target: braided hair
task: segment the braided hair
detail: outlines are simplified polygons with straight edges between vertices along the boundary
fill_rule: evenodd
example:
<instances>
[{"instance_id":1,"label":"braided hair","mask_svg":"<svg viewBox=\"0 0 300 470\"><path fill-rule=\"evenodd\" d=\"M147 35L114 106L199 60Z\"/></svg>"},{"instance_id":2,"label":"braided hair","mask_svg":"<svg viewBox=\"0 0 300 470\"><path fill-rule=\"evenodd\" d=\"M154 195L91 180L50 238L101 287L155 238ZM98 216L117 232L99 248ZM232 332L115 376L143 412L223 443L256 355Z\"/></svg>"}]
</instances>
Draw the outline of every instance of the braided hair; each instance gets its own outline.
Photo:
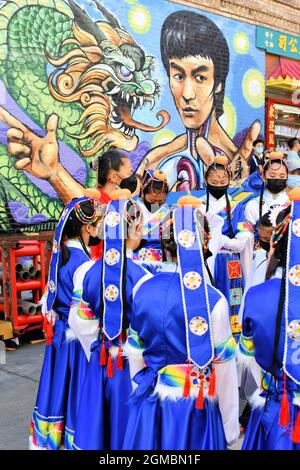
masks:
<instances>
[{"instance_id":1,"label":"braided hair","mask_svg":"<svg viewBox=\"0 0 300 470\"><path fill-rule=\"evenodd\" d=\"M285 297L286 271L288 236L288 230L286 230L281 238L279 239L274 252L270 260L266 275L266 280L270 279L274 274L278 267L282 267L282 277L280 287L280 293L276 316L274 341L273 346L273 354L271 367L268 371L271 375L271 380L268 389L266 390L268 394L265 407L270 396L270 391L273 380L274 380L275 388L277 394L275 375L280 335L280 331L284 307ZM278 214L276 221L277 225L283 221L291 213L291 205Z\"/></svg>"}]
</instances>

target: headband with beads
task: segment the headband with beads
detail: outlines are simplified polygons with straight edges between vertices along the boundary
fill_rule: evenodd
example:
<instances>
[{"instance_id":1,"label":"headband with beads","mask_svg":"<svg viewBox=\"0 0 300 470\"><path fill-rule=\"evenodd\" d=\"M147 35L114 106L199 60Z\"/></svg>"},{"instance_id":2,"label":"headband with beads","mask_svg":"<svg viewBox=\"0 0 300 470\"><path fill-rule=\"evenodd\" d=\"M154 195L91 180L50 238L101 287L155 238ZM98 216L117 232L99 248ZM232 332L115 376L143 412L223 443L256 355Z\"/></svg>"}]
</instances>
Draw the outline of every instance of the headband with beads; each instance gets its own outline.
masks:
<instances>
[{"instance_id":1,"label":"headband with beads","mask_svg":"<svg viewBox=\"0 0 300 470\"><path fill-rule=\"evenodd\" d=\"M205 173L206 175L208 171L213 168L216 170L217 169L217 165L224 167L224 169L228 174L229 177L231 177L231 174L227 157L224 155L216 155L212 164L207 167L205 171Z\"/></svg>"},{"instance_id":2,"label":"headband with beads","mask_svg":"<svg viewBox=\"0 0 300 470\"><path fill-rule=\"evenodd\" d=\"M96 208L94 204L94 200L92 199L91 199L86 200L90 202L93 204L94 210L92 214L90 216L85 214L81 207L79 202L75 204L74 209L74 213L79 221L86 225L90 223L95 223L99 216L97 212Z\"/></svg>"},{"instance_id":3,"label":"headband with beads","mask_svg":"<svg viewBox=\"0 0 300 470\"><path fill-rule=\"evenodd\" d=\"M153 184L153 182L158 182L163 183L163 185L162 192L165 186L166 186L167 190L169 190L169 187L167 179L166 173L160 170L152 170L148 169L147 171L146 169L142 180L142 190L144 191L147 186L149 186L150 183Z\"/></svg>"},{"instance_id":4,"label":"headband with beads","mask_svg":"<svg viewBox=\"0 0 300 470\"><path fill-rule=\"evenodd\" d=\"M81 198L77 198L72 200L67 204L62 212L55 231L53 242L52 254L49 269L47 289L47 295L46 302L47 312L50 312L53 306L57 293L57 281L58 267L60 259L60 253L61 255L60 246L63 232L66 223L74 209L82 202L92 201L90 198L83 197Z\"/></svg>"},{"instance_id":5,"label":"headband with beads","mask_svg":"<svg viewBox=\"0 0 300 470\"><path fill-rule=\"evenodd\" d=\"M288 214L279 224L278 223L274 232L273 231L272 240L272 247L275 248L280 240L281 240L289 225L291 218L291 214Z\"/></svg>"}]
</instances>

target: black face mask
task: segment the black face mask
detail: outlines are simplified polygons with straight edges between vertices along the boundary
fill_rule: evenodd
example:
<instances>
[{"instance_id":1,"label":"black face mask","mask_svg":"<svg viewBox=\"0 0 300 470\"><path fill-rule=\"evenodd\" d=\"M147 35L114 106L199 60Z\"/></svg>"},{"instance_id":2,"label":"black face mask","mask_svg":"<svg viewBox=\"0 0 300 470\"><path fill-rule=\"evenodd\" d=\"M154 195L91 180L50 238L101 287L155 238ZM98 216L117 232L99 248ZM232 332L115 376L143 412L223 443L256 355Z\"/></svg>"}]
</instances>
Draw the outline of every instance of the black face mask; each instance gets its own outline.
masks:
<instances>
[{"instance_id":1,"label":"black face mask","mask_svg":"<svg viewBox=\"0 0 300 470\"><path fill-rule=\"evenodd\" d=\"M90 247L93 246L97 246L100 242L101 241L100 238L96 237L90 235L89 238L88 246Z\"/></svg>"},{"instance_id":2,"label":"black face mask","mask_svg":"<svg viewBox=\"0 0 300 470\"><path fill-rule=\"evenodd\" d=\"M210 194L217 199L219 199L226 194L228 187L228 185L224 186L213 186L209 184L207 184L207 189Z\"/></svg>"},{"instance_id":3,"label":"black face mask","mask_svg":"<svg viewBox=\"0 0 300 470\"><path fill-rule=\"evenodd\" d=\"M277 194L286 188L287 183L287 179L267 179L267 182L266 186L269 191L274 194Z\"/></svg>"},{"instance_id":4,"label":"black face mask","mask_svg":"<svg viewBox=\"0 0 300 470\"><path fill-rule=\"evenodd\" d=\"M263 249L268 253L270 250L270 242L262 241L264 240L259 239L259 244L262 249Z\"/></svg>"}]
</instances>

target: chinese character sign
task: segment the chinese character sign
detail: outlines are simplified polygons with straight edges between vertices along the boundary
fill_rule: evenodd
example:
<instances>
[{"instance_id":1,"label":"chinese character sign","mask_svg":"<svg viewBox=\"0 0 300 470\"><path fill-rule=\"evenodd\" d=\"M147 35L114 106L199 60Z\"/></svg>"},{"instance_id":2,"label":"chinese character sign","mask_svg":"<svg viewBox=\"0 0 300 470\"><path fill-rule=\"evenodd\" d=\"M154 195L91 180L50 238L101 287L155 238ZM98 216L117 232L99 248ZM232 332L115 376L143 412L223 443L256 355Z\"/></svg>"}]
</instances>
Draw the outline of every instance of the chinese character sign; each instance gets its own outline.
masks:
<instances>
[{"instance_id":1,"label":"chinese character sign","mask_svg":"<svg viewBox=\"0 0 300 470\"><path fill-rule=\"evenodd\" d=\"M300 37L296 37L288 34L258 26L257 25L256 32L256 46L263 49L270 53L295 59L300 61Z\"/></svg>"}]
</instances>

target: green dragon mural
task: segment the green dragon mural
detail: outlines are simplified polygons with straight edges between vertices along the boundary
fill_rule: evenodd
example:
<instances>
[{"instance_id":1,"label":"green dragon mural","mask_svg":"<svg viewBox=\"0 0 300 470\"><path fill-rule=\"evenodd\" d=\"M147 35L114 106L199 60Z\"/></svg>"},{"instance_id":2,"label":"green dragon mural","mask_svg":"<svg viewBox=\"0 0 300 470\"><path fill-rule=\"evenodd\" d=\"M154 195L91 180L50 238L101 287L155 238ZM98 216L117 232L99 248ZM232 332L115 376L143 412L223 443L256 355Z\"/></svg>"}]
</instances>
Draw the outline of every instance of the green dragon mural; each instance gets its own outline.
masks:
<instances>
[{"instance_id":1,"label":"green dragon mural","mask_svg":"<svg viewBox=\"0 0 300 470\"><path fill-rule=\"evenodd\" d=\"M54 113L59 117L57 136L61 143L60 154L68 150L77 155L84 169L84 176L81 182L90 188L95 184L93 172L89 168L89 161L111 147L132 151L139 144L135 129L152 132L165 126L169 119L168 112L162 111L156 115L162 121L156 128L133 120L133 111L149 102L153 106L159 94L159 85L152 77L154 57L145 54L143 50L120 24L117 18L98 1L93 2L96 12L101 13L103 20L95 21L73 0L6 0L0 9L0 77L6 96L4 107L36 132L45 130L48 117ZM58 218L63 205L59 199L50 195L46 182L34 180L34 175L15 169L14 159L9 156L3 131L0 142L0 231L8 231L13 228L12 208L15 204L21 206L26 217L21 220L39 221Z\"/></svg>"}]
</instances>

